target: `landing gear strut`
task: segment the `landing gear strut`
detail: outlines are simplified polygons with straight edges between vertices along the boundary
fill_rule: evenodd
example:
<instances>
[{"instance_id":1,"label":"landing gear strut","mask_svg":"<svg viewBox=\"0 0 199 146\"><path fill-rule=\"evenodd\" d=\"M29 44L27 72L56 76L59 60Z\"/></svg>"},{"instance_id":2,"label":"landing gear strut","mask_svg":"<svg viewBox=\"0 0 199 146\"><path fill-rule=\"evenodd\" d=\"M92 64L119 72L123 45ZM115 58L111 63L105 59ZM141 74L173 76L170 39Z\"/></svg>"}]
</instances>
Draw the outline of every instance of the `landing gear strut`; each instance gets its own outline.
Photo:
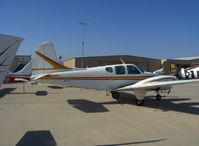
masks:
<instances>
[{"instance_id":1,"label":"landing gear strut","mask_svg":"<svg viewBox=\"0 0 199 146\"><path fill-rule=\"evenodd\" d=\"M112 97L117 100L118 98L119 100L119 93L116 91L111 91Z\"/></svg>"},{"instance_id":2,"label":"landing gear strut","mask_svg":"<svg viewBox=\"0 0 199 146\"><path fill-rule=\"evenodd\" d=\"M138 106L142 106L144 103L144 99L136 99L135 101Z\"/></svg>"},{"instance_id":3,"label":"landing gear strut","mask_svg":"<svg viewBox=\"0 0 199 146\"><path fill-rule=\"evenodd\" d=\"M162 96L158 93L156 96L156 100L161 100L162 98Z\"/></svg>"}]
</instances>

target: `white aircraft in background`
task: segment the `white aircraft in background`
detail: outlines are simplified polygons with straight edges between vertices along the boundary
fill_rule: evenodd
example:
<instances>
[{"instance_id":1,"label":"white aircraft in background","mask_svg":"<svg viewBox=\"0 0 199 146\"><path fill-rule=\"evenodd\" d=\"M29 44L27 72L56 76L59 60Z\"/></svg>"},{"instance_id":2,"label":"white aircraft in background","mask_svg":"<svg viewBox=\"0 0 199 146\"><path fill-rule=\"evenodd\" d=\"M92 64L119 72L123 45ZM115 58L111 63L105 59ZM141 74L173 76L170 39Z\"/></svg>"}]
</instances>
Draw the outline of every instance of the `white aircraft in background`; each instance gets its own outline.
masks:
<instances>
[{"instance_id":1,"label":"white aircraft in background","mask_svg":"<svg viewBox=\"0 0 199 146\"><path fill-rule=\"evenodd\" d=\"M70 70L66 67L61 64L57 56L54 46L52 42L43 42L38 46L36 50L36 54L34 58L28 63L19 71L14 73L10 72L8 72L4 81L4 83L12 83L25 82L30 81L30 76L33 75L37 75L41 74L54 72Z\"/></svg>"},{"instance_id":2,"label":"white aircraft in background","mask_svg":"<svg viewBox=\"0 0 199 146\"><path fill-rule=\"evenodd\" d=\"M184 79L198 79L199 77L199 66L195 66L195 67L181 68L181 69L179 73L180 77Z\"/></svg>"},{"instance_id":3,"label":"white aircraft in background","mask_svg":"<svg viewBox=\"0 0 199 146\"><path fill-rule=\"evenodd\" d=\"M16 54L17 50L23 39L20 37L12 36L8 35L4 35L0 34L0 85L2 84L4 80L6 75L8 72L12 62Z\"/></svg>"},{"instance_id":4,"label":"white aircraft in background","mask_svg":"<svg viewBox=\"0 0 199 146\"><path fill-rule=\"evenodd\" d=\"M161 99L160 91L170 91L171 87L175 85L182 84L186 84L195 82L199 82L199 80L177 80L176 76L164 75L156 75L152 73L142 72L138 67L133 64L126 64L122 63L124 64L111 65L95 67L78 70L67 71L59 72L53 72L31 77L31 79L41 83L53 84L61 86L69 86L83 88L87 88L101 90L110 91L114 100L119 98L119 91L133 91L136 98L136 105L143 105L145 95L147 91L156 91L157 93L156 99L159 100Z\"/></svg>"}]
</instances>

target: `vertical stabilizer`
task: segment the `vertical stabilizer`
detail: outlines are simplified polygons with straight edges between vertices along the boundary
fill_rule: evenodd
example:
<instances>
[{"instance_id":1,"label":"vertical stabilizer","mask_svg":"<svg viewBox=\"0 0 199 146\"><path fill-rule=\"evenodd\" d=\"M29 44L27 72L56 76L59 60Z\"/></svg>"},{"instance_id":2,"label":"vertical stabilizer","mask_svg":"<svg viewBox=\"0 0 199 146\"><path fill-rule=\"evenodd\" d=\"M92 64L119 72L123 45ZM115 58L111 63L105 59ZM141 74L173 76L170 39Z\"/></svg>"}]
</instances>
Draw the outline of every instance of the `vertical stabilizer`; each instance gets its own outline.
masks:
<instances>
[{"instance_id":1,"label":"vertical stabilizer","mask_svg":"<svg viewBox=\"0 0 199 146\"><path fill-rule=\"evenodd\" d=\"M23 39L19 37L7 35L4 35L0 34L0 85L2 84L6 75L9 70L11 64L16 54L18 48Z\"/></svg>"},{"instance_id":2,"label":"vertical stabilizer","mask_svg":"<svg viewBox=\"0 0 199 146\"><path fill-rule=\"evenodd\" d=\"M59 63L59 60L56 53L54 46L52 42L45 42L41 44L40 44L36 50L35 54L36 52L34 59L33 57L32 71L32 75L35 75L40 74L53 72L57 71L61 71L69 69L69 68L66 67Z\"/></svg>"},{"instance_id":3,"label":"vertical stabilizer","mask_svg":"<svg viewBox=\"0 0 199 146\"><path fill-rule=\"evenodd\" d=\"M31 75L32 69L32 64L33 60L31 60L19 71L12 74L26 75Z\"/></svg>"}]
</instances>

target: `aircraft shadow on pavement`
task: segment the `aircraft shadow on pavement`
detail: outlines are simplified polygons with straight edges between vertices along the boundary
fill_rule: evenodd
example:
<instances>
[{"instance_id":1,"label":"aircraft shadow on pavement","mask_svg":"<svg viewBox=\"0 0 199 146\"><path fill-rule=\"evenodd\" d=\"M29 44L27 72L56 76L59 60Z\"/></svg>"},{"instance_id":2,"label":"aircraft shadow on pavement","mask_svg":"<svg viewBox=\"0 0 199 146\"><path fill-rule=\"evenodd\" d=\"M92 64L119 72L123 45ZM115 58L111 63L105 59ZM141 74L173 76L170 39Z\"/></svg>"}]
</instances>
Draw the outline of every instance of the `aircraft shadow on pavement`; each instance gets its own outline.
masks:
<instances>
[{"instance_id":1,"label":"aircraft shadow on pavement","mask_svg":"<svg viewBox=\"0 0 199 146\"><path fill-rule=\"evenodd\" d=\"M192 114L197 115L199 115L199 108L193 106L199 106L199 102L188 102L190 99L190 98L172 97L174 98L168 97L170 98L164 97L163 98L163 99L159 101L156 100L155 97L150 96L146 96L145 98L145 102L143 106L146 107L157 109L164 111L174 111L179 112ZM108 104L128 104L135 105L135 99L136 99L135 95L127 93L120 92L120 99L119 97L118 101L104 102L98 103L103 105ZM182 101L186 101L186 102L182 102ZM174 103L177 102L179 103Z\"/></svg>"},{"instance_id":2,"label":"aircraft shadow on pavement","mask_svg":"<svg viewBox=\"0 0 199 146\"><path fill-rule=\"evenodd\" d=\"M37 96L47 96L48 94L48 92L44 90L45 91L38 91L34 94Z\"/></svg>"},{"instance_id":3,"label":"aircraft shadow on pavement","mask_svg":"<svg viewBox=\"0 0 199 146\"><path fill-rule=\"evenodd\" d=\"M133 142L125 143L121 143L115 144L117 143L113 144L109 144L101 145L95 145L98 146L120 146L131 145L144 144L151 143L155 143L167 140L168 139L159 139L155 140L151 140L143 141Z\"/></svg>"},{"instance_id":4,"label":"aircraft shadow on pavement","mask_svg":"<svg viewBox=\"0 0 199 146\"><path fill-rule=\"evenodd\" d=\"M37 92L26 92L25 90L24 92L13 92L13 93L10 93L12 90L11 91L10 90L7 91L7 93L5 93L5 91L3 93L0 93L0 98L1 98L1 96L5 96L6 94L35 94L36 96L47 96L48 95L48 92L44 90L44 91L37 91ZM14 90L17 89L15 88ZM0 92L1 92L1 91ZM10 92L9 91L10 91ZM2 94L2 95L1 95Z\"/></svg>"},{"instance_id":5,"label":"aircraft shadow on pavement","mask_svg":"<svg viewBox=\"0 0 199 146\"><path fill-rule=\"evenodd\" d=\"M71 99L66 101L75 108L83 112L88 113L96 113L105 112L109 112L109 110L102 105L102 104L91 101L84 99Z\"/></svg>"},{"instance_id":6,"label":"aircraft shadow on pavement","mask_svg":"<svg viewBox=\"0 0 199 146\"><path fill-rule=\"evenodd\" d=\"M54 89L63 89L63 87L57 86L48 86L49 88Z\"/></svg>"},{"instance_id":7,"label":"aircraft shadow on pavement","mask_svg":"<svg viewBox=\"0 0 199 146\"><path fill-rule=\"evenodd\" d=\"M143 106L164 111L173 111L191 114L198 115L199 115L199 108L193 106L199 106L199 102L191 102L190 99L191 98L172 97L174 98L168 97L169 98L166 97L159 101L156 100L155 97L150 96L146 96L145 98L145 102ZM116 100L105 102L98 102L91 101L84 99L74 99L68 100L68 103L74 107L74 108L78 109L83 112L89 113L108 112L110 111L103 105L118 104L125 104L136 105L135 100L136 99L135 95L127 93L121 92L120 93L120 97L116 102ZM179 103L174 103L177 102Z\"/></svg>"},{"instance_id":8,"label":"aircraft shadow on pavement","mask_svg":"<svg viewBox=\"0 0 199 146\"><path fill-rule=\"evenodd\" d=\"M17 146L56 146L57 144L53 136L50 131L46 130L42 130L40 131L29 131L24 134L24 135L16 145Z\"/></svg>"},{"instance_id":9,"label":"aircraft shadow on pavement","mask_svg":"<svg viewBox=\"0 0 199 146\"><path fill-rule=\"evenodd\" d=\"M17 89L15 88L3 88L5 89L1 89L0 92L0 98L2 98L13 91Z\"/></svg>"},{"instance_id":10,"label":"aircraft shadow on pavement","mask_svg":"<svg viewBox=\"0 0 199 146\"><path fill-rule=\"evenodd\" d=\"M198 106L199 104L199 102L188 102L191 99L189 98L183 98L179 97L175 98L170 98L166 99L168 98L163 99L160 101L159 102L154 99L151 98L151 97L147 97L149 98L146 98L146 106L149 107L158 109L162 109L164 111L174 111L179 112L192 114L197 115L199 115L199 109L198 107L194 107L194 106ZM182 101L186 101L186 102L182 102ZM177 102L179 103L174 103ZM156 102L158 103L155 103Z\"/></svg>"}]
</instances>

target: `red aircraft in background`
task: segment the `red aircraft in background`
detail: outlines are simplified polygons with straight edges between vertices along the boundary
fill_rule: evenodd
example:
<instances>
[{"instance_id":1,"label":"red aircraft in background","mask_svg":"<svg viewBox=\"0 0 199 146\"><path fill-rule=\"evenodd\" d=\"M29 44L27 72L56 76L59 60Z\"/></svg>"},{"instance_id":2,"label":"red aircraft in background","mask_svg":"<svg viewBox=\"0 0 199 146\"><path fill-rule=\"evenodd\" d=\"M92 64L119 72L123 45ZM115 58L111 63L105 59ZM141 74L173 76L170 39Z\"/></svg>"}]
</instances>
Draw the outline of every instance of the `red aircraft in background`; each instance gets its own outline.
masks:
<instances>
[{"instance_id":1,"label":"red aircraft in background","mask_svg":"<svg viewBox=\"0 0 199 146\"><path fill-rule=\"evenodd\" d=\"M5 78L4 83L12 83L25 82L30 81L30 79L32 68L32 59L29 63L24 66L24 68L19 71L14 73L10 72L8 72Z\"/></svg>"}]
</instances>

